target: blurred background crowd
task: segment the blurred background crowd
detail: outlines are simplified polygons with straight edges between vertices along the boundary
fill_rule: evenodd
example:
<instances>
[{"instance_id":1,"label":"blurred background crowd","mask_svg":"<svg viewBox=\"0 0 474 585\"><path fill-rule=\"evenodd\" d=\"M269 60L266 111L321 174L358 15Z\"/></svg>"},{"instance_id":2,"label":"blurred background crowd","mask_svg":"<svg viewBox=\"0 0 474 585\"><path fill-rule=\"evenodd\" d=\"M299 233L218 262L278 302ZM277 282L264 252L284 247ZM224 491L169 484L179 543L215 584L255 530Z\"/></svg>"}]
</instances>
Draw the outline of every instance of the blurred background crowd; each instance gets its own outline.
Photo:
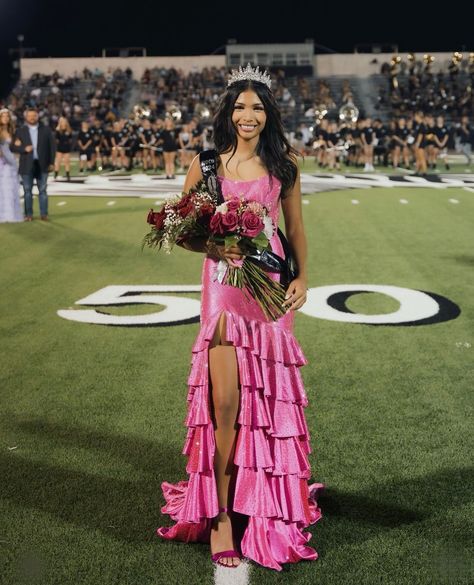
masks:
<instances>
[{"instance_id":1,"label":"blurred background crowd","mask_svg":"<svg viewBox=\"0 0 474 585\"><path fill-rule=\"evenodd\" d=\"M26 108L36 108L41 123L52 128L57 144L55 175L64 174L69 180L71 172L71 157L77 161L77 173L128 171L139 168L146 172L163 172L167 178L186 170L196 153L212 146L212 118L229 72L228 67L206 67L186 74L179 69L156 67L144 71L140 79L135 79L131 69L85 69L70 76L35 74L20 82L1 106L7 109L12 127L21 126ZM473 108L474 54L463 60L454 53L451 64L445 69L432 73L432 60L428 54L417 61L414 55L405 62L395 55L391 62L382 64L379 74L374 75L371 116L359 98L353 79L324 79L313 76L286 76L284 70L272 71L272 88L281 112L287 135L293 145L305 156L313 156L319 168L340 169L345 165L372 171L378 166L409 169L420 174L440 168L448 169L447 152L462 154L466 163L470 165L474 138L472 123Z\"/></svg>"}]
</instances>

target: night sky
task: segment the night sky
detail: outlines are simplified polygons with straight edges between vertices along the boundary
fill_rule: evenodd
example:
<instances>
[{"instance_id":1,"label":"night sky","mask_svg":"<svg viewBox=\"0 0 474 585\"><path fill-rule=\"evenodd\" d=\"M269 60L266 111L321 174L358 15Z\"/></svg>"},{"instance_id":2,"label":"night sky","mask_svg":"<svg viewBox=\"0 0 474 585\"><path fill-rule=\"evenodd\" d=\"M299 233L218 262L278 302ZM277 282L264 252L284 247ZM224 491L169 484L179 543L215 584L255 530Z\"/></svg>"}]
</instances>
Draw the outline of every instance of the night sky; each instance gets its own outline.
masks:
<instances>
[{"instance_id":1,"label":"night sky","mask_svg":"<svg viewBox=\"0 0 474 585\"><path fill-rule=\"evenodd\" d=\"M0 0L0 29L2 49L18 46L17 34L25 35L24 46L37 48L37 57L82 56L100 55L102 47L145 46L149 55L194 55L221 52L228 38L235 38L239 42L304 42L304 38L312 38L316 44L340 52L352 52L355 44L382 43L397 43L400 51L474 51L471 17L463 13L462 4L454 3L452 10L447 3L443 10L429 8L428 2L334 2L292 0L286 3L288 9L282 12L275 8L275 2L260 2L256 0L200 0L189 3L177 1L149 0L123 2L106 0L81 0L54 2L50 0Z\"/></svg>"}]
</instances>

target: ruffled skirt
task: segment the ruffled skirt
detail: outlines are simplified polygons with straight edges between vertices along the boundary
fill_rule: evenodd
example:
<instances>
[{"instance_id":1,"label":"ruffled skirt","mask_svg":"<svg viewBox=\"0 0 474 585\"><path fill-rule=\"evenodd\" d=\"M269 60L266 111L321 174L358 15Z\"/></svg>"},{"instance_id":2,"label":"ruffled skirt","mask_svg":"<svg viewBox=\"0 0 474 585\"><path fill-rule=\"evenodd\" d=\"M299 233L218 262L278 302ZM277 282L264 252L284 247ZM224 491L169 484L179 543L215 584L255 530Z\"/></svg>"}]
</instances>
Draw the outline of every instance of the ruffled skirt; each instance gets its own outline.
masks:
<instances>
[{"instance_id":1,"label":"ruffled skirt","mask_svg":"<svg viewBox=\"0 0 474 585\"><path fill-rule=\"evenodd\" d=\"M303 410L308 404L299 368L308 362L292 332L272 323L247 318L228 310L217 312L202 325L193 346L188 386L186 426L187 434L182 453L187 456L186 471L190 479L173 484L165 481L161 485L166 504L160 510L175 521L174 526L157 528L157 534L167 540L209 543L212 520L218 513L218 498L213 464L215 449L214 429L210 413L208 348L221 313L226 312L226 338L235 346L240 380L240 406L237 421L239 425L234 456L236 471L233 510L249 517L240 545L243 556L266 567L281 571L283 563L318 559L318 552L307 544L312 534L302 530L322 517L317 501L318 494L325 487L323 483L307 484L311 475L308 455L311 451L310 438Z\"/></svg>"}]
</instances>

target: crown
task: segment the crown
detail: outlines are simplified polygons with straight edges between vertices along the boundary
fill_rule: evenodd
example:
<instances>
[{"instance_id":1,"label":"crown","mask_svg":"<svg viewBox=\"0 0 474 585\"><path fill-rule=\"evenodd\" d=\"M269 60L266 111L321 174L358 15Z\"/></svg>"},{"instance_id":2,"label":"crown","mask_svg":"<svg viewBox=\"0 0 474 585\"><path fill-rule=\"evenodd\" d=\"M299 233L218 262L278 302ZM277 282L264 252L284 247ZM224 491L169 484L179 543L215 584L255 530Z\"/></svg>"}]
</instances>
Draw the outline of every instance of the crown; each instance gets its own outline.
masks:
<instances>
[{"instance_id":1,"label":"crown","mask_svg":"<svg viewBox=\"0 0 474 585\"><path fill-rule=\"evenodd\" d=\"M260 82L265 84L269 88L271 88L271 78L267 71L261 72L259 70L259 65L255 69L251 67L249 62L244 70L240 65L238 70L233 69L230 76L228 80L227 87L234 83L238 81L245 80L251 80Z\"/></svg>"}]
</instances>

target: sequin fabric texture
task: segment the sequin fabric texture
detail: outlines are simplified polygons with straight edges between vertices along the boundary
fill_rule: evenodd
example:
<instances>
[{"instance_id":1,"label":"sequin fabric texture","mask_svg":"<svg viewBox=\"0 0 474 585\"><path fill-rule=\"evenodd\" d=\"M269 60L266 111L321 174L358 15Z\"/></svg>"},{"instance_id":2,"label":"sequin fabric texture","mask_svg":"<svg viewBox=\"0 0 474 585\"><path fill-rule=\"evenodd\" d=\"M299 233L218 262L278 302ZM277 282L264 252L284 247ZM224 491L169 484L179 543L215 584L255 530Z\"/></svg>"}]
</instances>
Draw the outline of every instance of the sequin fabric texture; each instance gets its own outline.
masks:
<instances>
[{"instance_id":1,"label":"sequin fabric texture","mask_svg":"<svg viewBox=\"0 0 474 585\"><path fill-rule=\"evenodd\" d=\"M283 563L318 559L318 552L307 543L313 535L303 529L321 519L322 513L316 498L325 485L319 482L309 483L311 472L308 456L311 451L309 433L304 412L308 402L300 371L307 360L293 333L294 311L289 311L277 321L268 321L257 303L248 299L240 289L221 283L213 278L218 261L206 255L203 260L200 329L192 347L192 356L188 383L186 427L187 433L182 453L187 456L186 472L189 477L173 484L164 480L161 485L166 504L160 510L176 522L171 526L158 527L156 533L164 539L191 542L209 543L212 518L218 515L218 498L213 463L216 444L210 408L210 386L208 348L222 311L226 314L226 338L235 346L240 384L240 405L237 419L238 427L234 457L236 479L232 509L248 518L240 545L242 555L266 567L281 571ZM237 181L219 176L224 199L240 196L256 200L267 206L274 222L278 226L281 183L277 178L265 175L250 181ZM276 232L270 241L273 252L284 257L284 252ZM279 278L277 273L270 273L272 278Z\"/></svg>"}]
</instances>

